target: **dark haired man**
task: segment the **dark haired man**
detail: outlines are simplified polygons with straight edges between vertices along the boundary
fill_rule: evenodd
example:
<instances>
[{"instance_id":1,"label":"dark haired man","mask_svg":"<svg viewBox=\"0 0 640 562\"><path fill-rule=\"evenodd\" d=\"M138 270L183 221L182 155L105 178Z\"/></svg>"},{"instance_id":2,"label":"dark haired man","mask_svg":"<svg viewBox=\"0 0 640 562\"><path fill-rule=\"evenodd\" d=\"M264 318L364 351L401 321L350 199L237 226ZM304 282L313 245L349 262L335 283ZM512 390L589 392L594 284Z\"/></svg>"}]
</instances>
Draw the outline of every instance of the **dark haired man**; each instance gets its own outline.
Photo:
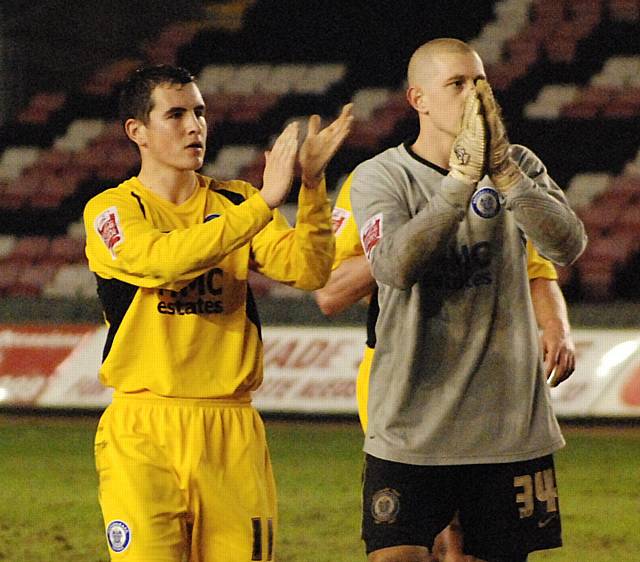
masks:
<instances>
[{"instance_id":1,"label":"dark haired man","mask_svg":"<svg viewBox=\"0 0 640 562\"><path fill-rule=\"evenodd\" d=\"M275 489L262 421L251 405L251 394L262 381L262 349L259 318L247 281L250 260L262 274L307 291L322 287L330 272L334 249L323 171L351 128L350 106L330 125L321 131L319 115L310 118L307 136L298 152L298 124L288 125L267 153L261 191L240 180L222 182L195 173L203 165L207 136L204 101L190 73L167 65L137 70L123 87L120 108L126 134L140 149L141 165L139 174L89 200L84 213L89 267L95 274L109 330L99 377L104 384L115 389L113 401L100 420L95 443L101 503L112 560L182 562L272 560L276 522ZM303 172L296 226L291 228L278 210L290 191L297 155Z\"/></svg>"}]
</instances>

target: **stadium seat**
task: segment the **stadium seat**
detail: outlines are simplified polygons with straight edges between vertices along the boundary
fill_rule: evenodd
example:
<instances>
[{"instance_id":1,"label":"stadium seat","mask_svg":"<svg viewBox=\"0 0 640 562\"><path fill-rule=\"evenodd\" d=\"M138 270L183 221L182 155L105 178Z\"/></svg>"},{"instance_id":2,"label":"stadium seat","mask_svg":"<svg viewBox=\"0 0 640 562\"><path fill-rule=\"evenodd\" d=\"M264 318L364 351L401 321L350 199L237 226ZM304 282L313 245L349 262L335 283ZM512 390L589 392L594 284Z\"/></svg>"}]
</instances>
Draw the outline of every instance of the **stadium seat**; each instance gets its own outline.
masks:
<instances>
[{"instance_id":1,"label":"stadium seat","mask_svg":"<svg viewBox=\"0 0 640 562\"><path fill-rule=\"evenodd\" d=\"M623 174L615 177L612 181L610 187L610 191L615 192L622 192L626 194L630 200L633 199L636 203L640 197L640 175Z\"/></svg>"},{"instance_id":2,"label":"stadium seat","mask_svg":"<svg viewBox=\"0 0 640 562\"><path fill-rule=\"evenodd\" d=\"M565 32L560 30L549 37L544 42L544 49L549 60L553 63L570 63L574 58L576 54L577 42L577 38L571 34L567 35L566 31L573 32L573 27L564 25Z\"/></svg>"},{"instance_id":3,"label":"stadium seat","mask_svg":"<svg viewBox=\"0 0 640 562\"><path fill-rule=\"evenodd\" d=\"M344 78L346 71L345 65L336 63L337 64L330 63L326 64L317 64L309 65L303 79L297 83L296 92L306 94L324 94L333 85L337 83Z\"/></svg>"},{"instance_id":4,"label":"stadium seat","mask_svg":"<svg viewBox=\"0 0 640 562\"><path fill-rule=\"evenodd\" d=\"M36 209L54 209L59 207L64 198L70 195L69 187L75 189L74 185L70 185L61 178L54 176L49 177L43 177L41 181L40 188L37 192L32 193L26 200L26 206Z\"/></svg>"},{"instance_id":5,"label":"stadium seat","mask_svg":"<svg viewBox=\"0 0 640 562\"><path fill-rule=\"evenodd\" d=\"M135 59L130 58L115 61L104 66L97 70L91 78L82 86L82 91L87 94L100 97L106 97L112 94L116 86L125 80L127 76L144 62L140 59Z\"/></svg>"},{"instance_id":6,"label":"stadium seat","mask_svg":"<svg viewBox=\"0 0 640 562\"><path fill-rule=\"evenodd\" d=\"M254 93L254 94L238 97L236 103L232 105L226 115L226 120L235 123L245 123L258 121L266 111L270 109L277 103L279 96L275 94Z\"/></svg>"},{"instance_id":7,"label":"stadium seat","mask_svg":"<svg viewBox=\"0 0 640 562\"><path fill-rule=\"evenodd\" d=\"M15 284L20 274L20 266L11 267L7 267L3 266L0 269L0 297L9 295L10 291Z\"/></svg>"},{"instance_id":8,"label":"stadium seat","mask_svg":"<svg viewBox=\"0 0 640 562\"><path fill-rule=\"evenodd\" d=\"M603 108L602 113L603 117L617 119L628 119L640 114L640 102L626 98L618 97L613 100Z\"/></svg>"},{"instance_id":9,"label":"stadium seat","mask_svg":"<svg viewBox=\"0 0 640 562\"><path fill-rule=\"evenodd\" d=\"M55 273L48 283L46 283L42 291L43 295L49 297L61 297L74 298L79 296L85 298L96 298L96 280L94 275L85 264L67 264L61 266Z\"/></svg>"},{"instance_id":10,"label":"stadium seat","mask_svg":"<svg viewBox=\"0 0 640 562\"><path fill-rule=\"evenodd\" d=\"M54 144L54 148L63 151L70 151L75 152L85 148L89 142L99 136L105 126L105 122L98 119L79 119L72 122L69 126L64 136L57 138Z\"/></svg>"},{"instance_id":11,"label":"stadium seat","mask_svg":"<svg viewBox=\"0 0 640 562\"><path fill-rule=\"evenodd\" d=\"M23 169L34 163L39 156L41 151L39 148L26 146L10 146L4 150L0 159L0 178L6 180L13 180L17 178L21 175Z\"/></svg>"},{"instance_id":12,"label":"stadium seat","mask_svg":"<svg viewBox=\"0 0 640 562\"><path fill-rule=\"evenodd\" d=\"M49 238L44 236L25 236L17 239L17 241L11 252L7 255L4 261L3 268L9 264L17 264L30 265L39 261L49 252Z\"/></svg>"},{"instance_id":13,"label":"stadium seat","mask_svg":"<svg viewBox=\"0 0 640 562\"><path fill-rule=\"evenodd\" d=\"M56 267L48 264L32 264L30 265L25 265L20 271L15 281L8 289L8 294L14 296L28 296L33 297L41 295L44 286L51 281L56 271Z\"/></svg>"},{"instance_id":14,"label":"stadium seat","mask_svg":"<svg viewBox=\"0 0 640 562\"><path fill-rule=\"evenodd\" d=\"M307 73L307 67L303 64L283 64L275 67L271 73L261 85L261 89L266 92L280 94L284 94L298 91L298 87L304 80Z\"/></svg>"},{"instance_id":15,"label":"stadium seat","mask_svg":"<svg viewBox=\"0 0 640 562\"><path fill-rule=\"evenodd\" d=\"M85 251L85 243L84 239L80 239L67 236L57 236L51 240L49 251L45 257L40 262L54 265L71 264L73 263L86 262Z\"/></svg>"},{"instance_id":16,"label":"stadium seat","mask_svg":"<svg viewBox=\"0 0 640 562\"><path fill-rule=\"evenodd\" d=\"M272 66L265 64L256 64L254 65L248 64L236 67L235 71L231 77L223 85L224 90L229 92L250 95L261 90L261 84L266 82L272 71Z\"/></svg>"},{"instance_id":17,"label":"stadium seat","mask_svg":"<svg viewBox=\"0 0 640 562\"><path fill-rule=\"evenodd\" d=\"M617 200L609 201L601 197L596 199L589 205L576 210L578 215L584 223L587 233L590 237L599 235L611 229L619 218L625 206Z\"/></svg>"},{"instance_id":18,"label":"stadium seat","mask_svg":"<svg viewBox=\"0 0 640 562\"><path fill-rule=\"evenodd\" d=\"M7 184L4 189L1 202L3 207L9 209L18 209L26 205L30 198L41 192L42 188L42 175L37 168L32 169L30 168L24 171L23 175Z\"/></svg>"},{"instance_id":19,"label":"stadium seat","mask_svg":"<svg viewBox=\"0 0 640 562\"><path fill-rule=\"evenodd\" d=\"M204 173L220 180L236 179L241 169L249 165L262 151L257 147L249 145L227 145L219 151L214 162L206 165L203 169Z\"/></svg>"},{"instance_id":20,"label":"stadium seat","mask_svg":"<svg viewBox=\"0 0 640 562\"><path fill-rule=\"evenodd\" d=\"M198 32L204 27L205 23L197 21L187 21L183 22L176 22L164 28L159 35L148 41L142 49L146 57L146 62L150 64L177 64L177 58L178 50L183 46L189 43Z\"/></svg>"},{"instance_id":21,"label":"stadium seat","mask_svg":"<svg viewBox=\"0 0 640 562\"><path fill-rule=\"evenodd\" d=\"M618 218L615 226L613 230L614 235L620 232L640 233L640 203L636 203L628 206L625 208ZM640 237L638 237L636 245L640 248Z\"/></svg>"},{"instance_id":22,"label":"stadium seat","mask_svg":"<svg viewBox=\"0 0 640 562\"><path fill-rule=\"evenodd\" d=\"M544 86L538 94L536 100L527 104L524 109L524 113L527 118L534 119L556 119L560 116L561 108L566 105L573 102L578 95L579 90L577 84L550 84Z\"/></svg>"},{"instance_id":23,"label":"stadium seat","mask_svg":"<svg viewBox=\"0 0 640 562\"><path fill-rule=\"evenodd\" d=\"M16 236L11 235L0 235L0 262L10 254L15 246L17 242Z\"/></svg>"},{"instance_id":24,"label":"stadium seat","mask_svg":"<svg viewBox=\"0 0 640 562\"><path fill-rule=\"evenodd\" d=\"M565 192L566 197L574 210L579 209L589 204L600 194L607 190L612 178L610 174L603 172L600 173L587 172L576 175L570 181Z\"/></svg>"},{"instance_id":25,"label":"stadium seat","mask_svg":"<svg viewBox=\"0 0 640 562\"><path fill-rule=\"evenodd\" d=\"M580 100L568 103L562 106L560 113L561 117L572 119L587 119L591 120L596 118L598 116L602 106L600 102L595 102Z\"/></svg>"},{"instance_id":26,"label":"stadium seat","mask_svg":"<svg viewBox=\"0 0 640 562\"><path fill-rule=\"evenodd\" d=\"M200 72L198 76L198 84L203 96L207 94L215 94L224 90L226 84L231 81L236 71L236 67L233 65L217 65L213 64L204 67Z\"/></svg>"},{"instance_id":27,"label":"stadium seat","mask_svg":"<svg viewBox=\"0 0 640 562\"><path fill-rule=\"evenodd\" d=\"M382 106L390 97L390 91L385 88L364 88L355 92L351 100L354 104L353 113L354 119L359 120L365 120L369 119L374 111Z\"/></svg>"},{"instance_id":28,"label":"stadium seat","mask_svg":"<svg viewBox=\"0 0 640 562\"><path fill-rule=\"evenodd\" d=\"M609 16L613 21L629 23L635 23L640 21L640 3L636 0L609 0Z\"/></svg>"},{"instance_id":29,"label":"stadium seat","mask_svg":"<svg viewBox=\"0 0 640 562\"><path fill-rule=\"evenodd\" d=\"M52 113L62 108L67 98L66 92L38 92L30 100L28 106L21 111L17 117L17 122L25 124L32 124L43 125L48 121Z\"/></svg>"},{"instance_id":30,"label":"stadium seat","mask_svg":"<svg viewBox=\"0 0 640 562\"><path fill-rule=\"evenodd\" d=\"M607 300L613 297L613 286L616 274L622 269L633 253L634 240L627 234L622 235L598 237L591 238L587 248L576 264L583 296L591 300Z\"/></svg>"}]
</instances>

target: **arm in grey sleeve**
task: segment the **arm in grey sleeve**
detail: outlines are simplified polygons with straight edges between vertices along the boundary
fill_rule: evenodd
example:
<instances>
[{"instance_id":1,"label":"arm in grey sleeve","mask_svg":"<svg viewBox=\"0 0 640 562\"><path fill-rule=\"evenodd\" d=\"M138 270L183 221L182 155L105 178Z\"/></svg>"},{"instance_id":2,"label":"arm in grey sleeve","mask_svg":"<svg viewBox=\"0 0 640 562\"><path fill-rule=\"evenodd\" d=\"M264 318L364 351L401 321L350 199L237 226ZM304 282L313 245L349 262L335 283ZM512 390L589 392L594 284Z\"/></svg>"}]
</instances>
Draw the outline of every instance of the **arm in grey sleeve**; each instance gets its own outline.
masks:
<instances>
[{"instance_id":1,"label":"arm in grey sleeve","mask_svg":"<svg viewBox=\"0 0 640 562\"><path fill-rule=\"evenodd\" d=\"M469 186L448 176L444 177L440 192L414 215L406 195L406 179L402 179L403 172L399 170L390 170L376 162L369 161L362 164L356 169L351 189L351 201L355 219L376 281L402 290L411 288L424 274L433 258L443 251L463 218L474 186ZM380 238L367 253L367 246L363 238L363 227L379 216Z\"/></svg>"},{"instance_id":2,"label":"arm in grey sleeve","mask_svg":"<svg viewBox=\"0 0 640 562\"><path fill-rule=\"evenodd\" d=\"M512 156L527 177L505 194L506 208L513 213L517 224L542 255L553 262L563 266L573 263L585 249L587 240L583 224L570 207L564 194L558 186L548 175L545 166L530 150L518 145L512 145Z\"/></svg>"}]
</instances>

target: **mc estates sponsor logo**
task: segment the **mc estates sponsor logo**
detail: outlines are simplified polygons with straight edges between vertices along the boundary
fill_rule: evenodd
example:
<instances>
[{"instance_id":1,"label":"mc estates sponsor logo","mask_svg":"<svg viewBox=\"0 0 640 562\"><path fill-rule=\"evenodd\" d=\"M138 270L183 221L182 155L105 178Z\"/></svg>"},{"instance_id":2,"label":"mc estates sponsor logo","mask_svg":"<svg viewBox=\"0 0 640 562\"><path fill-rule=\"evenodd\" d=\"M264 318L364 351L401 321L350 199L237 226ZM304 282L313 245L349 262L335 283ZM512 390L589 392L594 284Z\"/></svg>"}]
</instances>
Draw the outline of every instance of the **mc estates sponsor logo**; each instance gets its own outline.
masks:
<instances>
[{"instance_id":1,"label":"mc estates sponsor logo","mask_svg":"<svg viewBox=\"0 0 640 562\"><path fill-rule=\"evenodd\" d=\"M214 268L195 279L188 285L179 291L160 289L158 293L160 299L157 305L157 310L160 314L175 315L189 315L196 314L200 315L217 314L224 312L222 296L223 292L223 270L219 268Z\"/></svg>"}]
</instances>

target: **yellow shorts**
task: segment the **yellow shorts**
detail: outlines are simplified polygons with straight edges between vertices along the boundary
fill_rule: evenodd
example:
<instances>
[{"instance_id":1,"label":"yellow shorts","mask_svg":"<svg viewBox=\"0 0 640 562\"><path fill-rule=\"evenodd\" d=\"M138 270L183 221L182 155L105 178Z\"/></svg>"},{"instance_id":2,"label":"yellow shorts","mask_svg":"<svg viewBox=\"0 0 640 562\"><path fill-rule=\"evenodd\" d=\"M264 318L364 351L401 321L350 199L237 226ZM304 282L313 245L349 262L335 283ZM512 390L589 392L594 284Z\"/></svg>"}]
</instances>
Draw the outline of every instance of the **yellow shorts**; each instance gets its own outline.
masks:
<instances>
[{"instance_id":1,"label":"yellow shorts","mask_svg":"<svg viewBox=\"0 0 640 562\"><path fill-rule=\"evenodd\" d=\"M240 562L273 560L276 525L276 500L275 485L262 420L250 403L183 399L166 399L144 393L140 395L116 395L100 420L95 441L96 466L99 477L99 497L112 561L141 562Z\"/></svg>"},{"instance_id":2,"label":"yellow shorts","mask_svg":"<svg viewBox=\"0 0 640 562\"><path fill-rule=\"evenodd\" d=\"M358 407L358 413L362 429L366 432L368 418L367 414L368 396L368 390L371 367L375 349L365 346L363 357L358 370L356 385L356 395Z\"/></svg>"}]
</instances>

